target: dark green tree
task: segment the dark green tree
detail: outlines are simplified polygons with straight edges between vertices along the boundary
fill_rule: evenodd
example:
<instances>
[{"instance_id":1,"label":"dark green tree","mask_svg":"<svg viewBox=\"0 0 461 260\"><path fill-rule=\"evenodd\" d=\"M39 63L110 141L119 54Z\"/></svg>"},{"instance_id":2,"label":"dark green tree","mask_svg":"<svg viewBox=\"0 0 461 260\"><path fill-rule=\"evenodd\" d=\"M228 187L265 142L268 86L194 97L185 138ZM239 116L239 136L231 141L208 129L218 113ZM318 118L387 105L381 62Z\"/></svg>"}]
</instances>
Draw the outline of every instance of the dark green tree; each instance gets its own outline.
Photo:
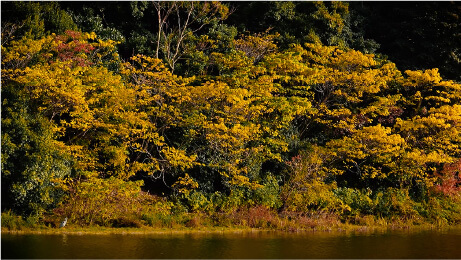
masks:
<instances>
[{"instance_id":1,"label":"dark green tree","mask_svg":"<svg viewBox=\"0 0 461 260\"><path fill-rule=\"evenodd\" d=\"M233 14L228 18L228 24L236 26L240 32L253 32L258 33L263 32L270 28L272 33L276 32L280 34L279 45L283 48L287 48L293 43L302 44L306 42L320 41L324 44L329 45L337 45L354 48L367 53L371 53L375 51L378 46L375 41L365 38L363 34L363 19L359 12L351 12L349 9L349 4L345 2L305 2L277 1L273 2L259 1L254 2L230 2L231 10L234 10Z\"/></svg>"},{"instance_id":2,"label":"dark green tree","mask_svg":"<svg viewBox=\"0 0 461 260\"><path fill-rule=\"evenodd\" d=\"M28 97L27 92L19 90L21 87L14 84L9 84L2 81L1 94L2 98L1 125L1 171L2 185L1 189L2 197L2 211L10 209L19 214L26 216L32 214L40 214L56 206L65 193L61 186L63 179L71 174L73 159L55 143L56 138L53 133L50 121L36 112L33 104Z\"/></svg>"},{"instance_id":3,"label":"dark green tree","mask_svg":"<svg viewBox=\"0 0 461 260\"><path fill-rule=\"evenodd\" d=\"M1 13L2 15L2 46L4 42L4 36L8 38L14 37L19 38L23 36L31 37L37 39L41 38L46 35L52 33L60 34L65 32L65 30L76 30L77 26L73 21L70 15L65 11L60 8L60 4L57 2L36 2L14 1L6 1L2 3Z\"/></svg>"},{"instance_id":4,"label":"dark green tree","mask_svg":"<svg viewBox=\"0 0 461 260\"><path fill-rule=\"evenodd\" d=\"M357 2L351 3L351 9L365 17L365 36L376 40L380 45L378 52L387 55L389 59L396 63L400 70L418 70L432 68L439 68L440 72L443 77L460 81L461 77L461 30L461 2L451 1L438 2L433 1L429 2Z\"/></svg>"}]
</instances>

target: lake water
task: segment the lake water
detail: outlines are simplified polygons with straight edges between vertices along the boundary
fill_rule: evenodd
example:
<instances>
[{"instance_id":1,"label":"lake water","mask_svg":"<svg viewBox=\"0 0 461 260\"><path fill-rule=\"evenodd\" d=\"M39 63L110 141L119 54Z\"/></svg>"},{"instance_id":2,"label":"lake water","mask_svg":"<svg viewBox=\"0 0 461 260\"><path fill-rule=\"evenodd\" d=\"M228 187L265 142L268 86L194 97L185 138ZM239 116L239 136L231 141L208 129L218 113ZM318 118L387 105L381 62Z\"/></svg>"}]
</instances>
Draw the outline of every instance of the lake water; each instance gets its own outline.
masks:
<instances>
[{"instance_id":1,"label":"lake water","mask_svg":"<svg viewBox=\"0 0 461 260\"><path fill-rule=\"evenodd\" d=\"M311 232L295 233L273 232L242 232L167 234L139 234L81 235L75 234L43 235L1 234L1 258L102 258L132 259L149 258L268 258L394 258L461 258L461 229L456 230L434 231L394 231L369 233L357 232Z\"/></svg>"}]
</instances>

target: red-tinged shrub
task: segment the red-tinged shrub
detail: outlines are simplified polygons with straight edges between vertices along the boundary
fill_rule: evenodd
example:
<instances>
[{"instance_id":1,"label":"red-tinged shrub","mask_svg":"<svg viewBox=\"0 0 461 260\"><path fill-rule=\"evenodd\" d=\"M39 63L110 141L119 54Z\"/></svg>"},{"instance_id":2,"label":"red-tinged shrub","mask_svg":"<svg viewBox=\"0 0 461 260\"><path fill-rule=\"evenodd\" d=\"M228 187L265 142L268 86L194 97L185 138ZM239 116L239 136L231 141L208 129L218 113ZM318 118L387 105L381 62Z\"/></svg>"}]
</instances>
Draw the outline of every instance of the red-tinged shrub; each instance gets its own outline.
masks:
<instances>
[{"instance_id":1,"label":"red-tinged shrub","mask_svg":"<svg viewBox=\"0 0 461 260\"><path fill-rule=\"evenodd\" d=\"M436 175L439 179L439 183L435 185L433 190L437 193L442 194L446 196L452 197L461 196L461 180L460 176L461 170L461 158L459 160L453 163L449 164L445 164L443 169L440 173L436 173Z\"/></svg>"},{"instance_id":2,"label":"red-tinged shrub","mask_svg":"<svg viewBox=\"0 0 461 260\"><path fill-rule=\"evenodd\" d=\"M79 66L84 67L89 66L93 64L87 55L96 49L92 44L88 42L83 33L67 30L64 35L59 35L55 37L54 41L58 42L53 49L57 54L57 58L61 61L72 61L75 66Z\"/></svg>"}]
</instances>

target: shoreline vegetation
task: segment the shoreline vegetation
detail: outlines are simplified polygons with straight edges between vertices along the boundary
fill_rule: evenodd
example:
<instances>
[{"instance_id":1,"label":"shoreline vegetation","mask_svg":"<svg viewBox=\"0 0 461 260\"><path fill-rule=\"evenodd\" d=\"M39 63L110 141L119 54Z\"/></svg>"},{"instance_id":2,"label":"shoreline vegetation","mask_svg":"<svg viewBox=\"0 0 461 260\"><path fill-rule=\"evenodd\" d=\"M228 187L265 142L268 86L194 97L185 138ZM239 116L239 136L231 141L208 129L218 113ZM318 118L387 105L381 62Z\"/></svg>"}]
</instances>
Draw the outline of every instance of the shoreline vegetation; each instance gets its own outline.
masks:
<instances>
[{"instance_id":1,"label":"shoreline vegetation","mask_svg":"<svg viewBox=\"0 0 461 260\"><path fill-rule=\"evenodd\" d=\"M287 230L252 228L222 228L218 227L184 228L176 228L172 229L168 228L153 228L149 227L137 228L111 228L89 227L84 228L80 227L76 227L56 229L48 228L34 229L12 230L2 229L1 234L15 234L19 235L40 234L48 235L59 234L84 235L110 235L114 234L129 235L147 235L151 234L160 235L202 234L208 234L212 233L216 234L231 233L247 233L270 232L276 232L280 234L285 233L338 233L384 233L390 231L406 231L410 232L425 231L439 231L456 230L461 229L461 225L437 227L433 225L413 226L406 225L400 226L393 225L389 227L377 226L368 226L347 225L335 228L319 229L304 229L285 231Z\"/></svg>"},{"instance_id":2,"label":"shoreline vegetation","mask_svg":"<svg viewBox=\"0 0 461 260\"><path fill-rule=\"evenodd\" d=\"M47 227L23 228L14 230L10 230L2 227L1 234L71 234L82 235L127 234L135 235L152 234L178 234L201 233L246 233L267 232L290 233L369 233L395 231L402 230L406 230L410 232L415 231L431 231L436 230L441 231L461 229L461 225L447 226L437 226L433 224L415 225L398 223L400 224L388 224L384 226L368 226L345 224L333 227L318 227L286 230L282 229L264 228L236 227L196 227L192 228L188 227L174 228L157 228L151 227L129 228L92 227L80 227L52 228Z\"/></svg>"},{"instance_id":3,"label":"shoreline vegetation","mask_svg":"<svg viewBox=\"0 0 461 260\"><path fill-rule=\"evenodd\" d=\"M1 234L64 234L87 235L97 235L126 234L133 235L160 234L164 235L177 234L184 234L197 233L201 234L218 233L246 233L267 232L290 233L369 233L394 231L401 230L406 230L410 232L417 231L431 231L436 230L441 231L461 229L461 225L447 226L439 226L432 224L415 225L411 224L387 224L383 226L367 226L348 224L344 224L333 227L329 227L322 226L305 229L288 229L290 230L267 228L233 227L196 227L192 228L188 227L176 228L157 228L151 227L129 228L92 227L75 227L71 226L64 228L52 228L46 227L24 228L12 230L2 227Z\"/></svg>"},{"instance_id":4,"label":"shoreline vegetation","mask_svg":"<svg viewBox=\"0 0 461 260\"><path fill-rule=\"evenodd\" d=\"M461 228L461 223L451 224L444 222L430 222L420 219L404 219L397 217L391 219L377 218L371 215L351 218L342 222L337 215L327 214L312 215L309 217L301 216L289 218L282 218L277 213L256 217L241 217L228 221L226 225L220 225L213 216L192 213L182 214L181 218L172 218L170 222L166 222L150 225L140 220L131 219L132 223L126 222L126 226L115 227L94 225L90 226L81 226L72 223L60 228L58 222L52 223L48 221L45 225L44 221L35 222L29 218L24 220L19 216L15 216L10 213L2 213L2 221L1 232L15 234L137 234L173 234L196 233L249 232L285 232L289 233L310 232L384 232L392 230L448 230Z\"/></svg>"},{"instance_id":5,"label":"shoreline vegetation","mask_svg":"<svg viewBox=\"0 0 461 260\"><path fill-rule=\"evenodd\" d=\"M91 2L41 2L3 1L2 6L1 80L1 231L40 232L87 232L137 230L281 230L286 232L407 228L442 228L461 225L461 131L460 32L461 2L406 3L281 1L227 2L211 1ZM64 219L69 220L63 229L58 228Z\"/></svg>"}]
</instances>

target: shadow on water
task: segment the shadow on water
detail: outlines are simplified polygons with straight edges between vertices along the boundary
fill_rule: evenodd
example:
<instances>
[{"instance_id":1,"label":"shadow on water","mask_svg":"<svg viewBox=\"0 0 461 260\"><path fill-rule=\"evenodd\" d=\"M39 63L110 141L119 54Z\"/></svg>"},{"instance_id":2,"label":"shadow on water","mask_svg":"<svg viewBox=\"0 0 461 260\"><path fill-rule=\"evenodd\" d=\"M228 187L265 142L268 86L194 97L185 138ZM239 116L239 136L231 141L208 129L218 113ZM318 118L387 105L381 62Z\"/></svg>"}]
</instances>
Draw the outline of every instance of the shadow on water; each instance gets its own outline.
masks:
<instances>
[{"instance_id":1,"label":"shadow on water","mask_svg":"<svg viewBox=\"0 0 461 260\"><path fill-rule=\"evenodd\" d=\"M306 233L260 232L164 234L129 234L94 235L62 234L58 235L30 234L2 234L2 259L9 258L109 258L137 258L258 258L383 258L461 258L460 242L461 238L461 229L441 231L397 231L366 233L330 233L326 232Z\"/></svg>"}]
</instances>

